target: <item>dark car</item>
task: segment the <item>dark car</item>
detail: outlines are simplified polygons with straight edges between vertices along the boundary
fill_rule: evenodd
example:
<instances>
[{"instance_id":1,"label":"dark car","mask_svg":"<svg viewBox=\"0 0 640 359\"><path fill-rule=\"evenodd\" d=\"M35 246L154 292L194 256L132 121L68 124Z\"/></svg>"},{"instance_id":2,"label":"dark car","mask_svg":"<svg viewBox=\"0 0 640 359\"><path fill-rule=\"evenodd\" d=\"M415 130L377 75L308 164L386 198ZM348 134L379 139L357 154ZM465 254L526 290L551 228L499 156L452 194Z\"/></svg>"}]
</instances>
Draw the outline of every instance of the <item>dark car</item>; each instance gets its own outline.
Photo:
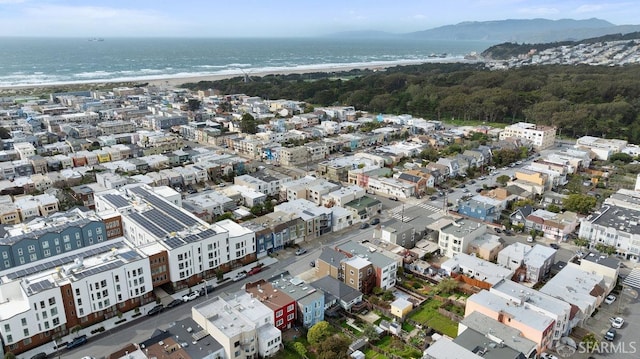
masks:
<instances>
[{"instance_id":1,"label":"dark car","mask_svg":"<svg viewBox=\"0 0 640 359\"><path fill-rule=\"evenodd\" d=\"M158 314L164 310L164 306L162 305L158 305L154 307L147 313L147 316L152 316Z\"/></svg>"},{"instance_id":2,"label":"dark car","mask_svg":"<svg viewBox=\"0 0 640 359\"><path fill-rule=\"evenodd\" d=\"M315 267L315 263L316 265L315 261L310 261L310 265L311 267Z\"/></svg>"},{"instance_id":3,"label":"dark car","mask_svg":"<svg viewBox=\"0 0 640 359\"><path fill-rule=\"evenodd\" d=\"M200 290L200 294L203 295L213 292L214 288L212 285L207 285L207 286L203 288Z\"/></svg>"},{"instance_id":4,"label":"dark car","mask_svg":"<svg viewBox=\"0 0 640 359\"><path fill-rule=\"evenodd\" d=\"M380 223L380 222L379 218L375 218L371 220L370 223L372 225L376 225Z\"/></svg>"},{"instance_id":5,"label":"dark car","mask_svg":"<svg viewBox=\"0 0 640 359\"><path fill-rule=\"evenodd\" d=\"M398 198L394 196L388 198L393 201L398 201Z\"/></svg>"},{"instance_id":6,"label":"dark car","mask_svg":"<svg viewBox=\"0 0 640 359\"><path fill-rule=\"evenodd\" d=\"M74 339L70 342L67 343L66 348L67 349L72 349L78 347L87 343L87 337L85 334Z\"/></svg>"},{"instance_id":7,"label":"dark car","mask_svg":"<svg viewBox=\"0 0 640 359\"><path fill-rule=\"evenodd\" d=\"M360 227L360 229L365 229L369 227L369 224L367 223L362 223Z\"/></svg>"},{"instance_id":8,"label":"dark car","mask_svg":"<svg viewBox=\"0 0 640 359\"><path fill-rule=\"evenodd\" d=\"M45 359L47 358L47 354L43 352L39 352L41 353L38 353L31 357L31 359Z\"/></svg>"},{"instance_id":9,"label":"dark car","mask_svg":"<svg viewBox=\"0 0 640 359\"><path fill-rule=\"evenodd\" d=\"M452 188L448 189L448 193L454 193L454 189L450 189Z\"/></svg>"},{"instance_id":10,"label":"dark car","mask_svg":"<svg viewBox=\"0 0 640 359\"><path fill-rule=\"evenodd\" d=\"M497 233L501 233L502 232L500 228L494 228L495 232Z\"/></svg>"},{"instance_id":11,"label":"dark car","mask_svg":"<svg viewBox=\"0 0 640 359\"><path fill-rule=\"evenodd\" d=\"M437 196L430 196L429 200L430 199L432 201L433 201L437 200Z\"/></svg>"},{"instance_id":12,"label":"dark car","mask_svg":"<svg viewBox=\"0 0 640 359\"><path fill-rule=\"evenodd\" d=\"M172 308L177 306L183 303L184 303L182 299L175 299L167 305L167 308Z\"/></svg>"},{"instance_id":13,"label":"dark car","mask_svg":"<svg viewBox=\"0 0 640 359\"><path fill-rule=\"evenodd\" d=\"M558 245L555 243L551 243L549 246L554 249L558 250L560 248L559 245Z\"/></svg>"},{"instance_id":14,"label":"dark car","mask_svg":"<svg viewBox=\"0 0 640 359\"><path fill-rule=\"evenodd\" d=\"M478 193L482 192L483 189L481 188L477 188L475 191Z\"/></svg>"}]
</instances>

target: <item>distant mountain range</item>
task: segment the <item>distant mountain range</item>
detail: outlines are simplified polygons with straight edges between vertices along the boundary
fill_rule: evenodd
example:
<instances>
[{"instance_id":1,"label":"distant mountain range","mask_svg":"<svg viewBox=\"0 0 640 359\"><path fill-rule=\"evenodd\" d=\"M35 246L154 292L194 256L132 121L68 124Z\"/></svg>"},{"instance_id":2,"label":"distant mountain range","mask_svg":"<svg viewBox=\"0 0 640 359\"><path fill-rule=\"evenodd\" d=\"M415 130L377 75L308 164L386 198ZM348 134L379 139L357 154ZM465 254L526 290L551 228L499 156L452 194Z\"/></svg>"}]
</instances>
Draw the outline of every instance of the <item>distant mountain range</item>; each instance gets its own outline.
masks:
<instances>
[{"instance_id":1,"label":"distant mountain range","mask_svg":"<svg viewBox=\"0 0 640 359\"><path fill-rule=\"evenodd\" d=\"M410 38L416 38L428 40L448 40L452 41L459 40L501 42L516 42L535 43L565 41L569 41L596 37L610 34L635 32L640 30L640 25L615 25L607 21L595 18L583 20L564 19L558 20L539 19L515 19L479 22L464 22L454 25L448 25L422 31L402 34L395 34L377 31L356 31L333 34L332 37L365 38L395 37Z\"/></svg>"}]
</instances>

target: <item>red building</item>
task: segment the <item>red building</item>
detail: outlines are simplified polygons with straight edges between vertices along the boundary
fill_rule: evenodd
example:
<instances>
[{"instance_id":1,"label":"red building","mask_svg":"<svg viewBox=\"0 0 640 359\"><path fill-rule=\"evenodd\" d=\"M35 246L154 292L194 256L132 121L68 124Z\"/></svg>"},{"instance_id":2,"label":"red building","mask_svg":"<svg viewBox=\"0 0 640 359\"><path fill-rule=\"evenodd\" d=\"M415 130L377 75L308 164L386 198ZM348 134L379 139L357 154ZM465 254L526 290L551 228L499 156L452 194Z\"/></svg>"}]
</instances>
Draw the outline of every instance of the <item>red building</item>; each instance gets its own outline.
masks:
<instances>
[{"instance_id":1,"label":"red building","mask_svg":"<svg viewBox=\"0 0 640 359\"><path fill-rule=\"evenodd\" d=\"M246 291L255 298L260 301L272 310L274 315L274 323L277 328L283 330L290 329L296 320L297 312L297 305L295 300L284 292L279 288L264 280L260 280L256 282L246 284Z\"/></svg>"}]
</instances>

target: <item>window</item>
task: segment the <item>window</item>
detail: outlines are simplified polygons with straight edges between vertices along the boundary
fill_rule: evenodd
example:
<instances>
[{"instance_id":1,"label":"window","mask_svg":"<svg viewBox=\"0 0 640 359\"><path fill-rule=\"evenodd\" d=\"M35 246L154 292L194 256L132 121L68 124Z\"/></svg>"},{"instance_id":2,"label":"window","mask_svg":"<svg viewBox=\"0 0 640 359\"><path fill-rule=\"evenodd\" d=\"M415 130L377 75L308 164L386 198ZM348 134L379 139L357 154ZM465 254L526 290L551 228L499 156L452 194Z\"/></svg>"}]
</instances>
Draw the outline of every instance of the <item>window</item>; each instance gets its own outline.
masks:
<instances>
[{"instance_id":1,"label":"window","mask_svg":"<svg viewBox=\"0 0 640 359\"><path fill-rule=\"evenodd\" d=\"M287 316L287 320L290 321L294 319L294 314L292 313Z\"/></svg>"},{"instance_id":2,"label":"window","mask_svg":"<svg viewBox=\"0 0 640 359\"><path fill-rule=\"evenodd\" d=\"M23 254L23 250L22 248L18 248L18 249L17 251L18 255L22 256Z\"/></svg>"},{"instance_id":3,"label":"window","mask_svg":"<svg viewBox=\"0 0 640 359\"><path fill-rule=\"evenodd\" d=\"M12 335L7 335L6 338L8 343L9 343L13 342Z\"/></svg>"},{"instance_id":4,"label":"window","mask_svg":"<svg viewBox=\"0 0 640 359\"><path fill-rule=\"evenodd\" d=\"M283 319L279 319L276 323L276 327L282 326L284 322L283 323Z\"/></svg>"},{"instance_id":5,"label":"window","mask_svg":"<svg viewBox=\"0 0 640 359\"><path fill-rule=\"evenodd\" d=\"M55 304L56 302L54 297L50 297L48 301L50 306L56 305Z\"/></svg>"},{"instance_id":6,"label":"window","mask_svg":"<svg viewBox=\"0 0 640 359\"><path fill-rule=\"evenodd\" d=\"M291 312L293 311L295 306L293 305L295 304L292 304L287 307L287 312Z\"/></svg>"},{"instance_id":7,"label":"window","mask_svg":"<svg viewBox=\"0 0 640 359\"><path fill-rule=\"evenodd\" d=\"M27 321L26 318L21 318L21 322L23 326L26 326L27 325Z\"/></svg>"},{"instance_id":8,"label":"window","mask_svg":"<svg viewBox=\"0 0 640 359\"><path fill-rule=\"evenodd\" d=\"M24 328L23 331L24 336L27 337L29 336L29 330L28 328Z\"/></svg>"},{"instance_id":9,"label":"window","mask_svg":"<svg viewBox=\"0 0 640 359\"><path fill-rule=\"evenodd\" d=\"M52 322L54 326L58 326L59 324L59 318L55 317L57 318L53 318ZM82 314L83 310L81 308L80 310L80 314Z\"/></svg>"},{"instance_id":10,"label":"window","mask_svg":"<svg viewBox=\"0 0 640 359\"><path fill-rule=\"evenodd\" d=\"M43 241L42 244L42 248L44 249L49 248L49 242L47 241Z\"/></svg>"},{"instance_id":11,"label":"window","mask_svg":"<svg viewBox=\"0 0 640 359\"><path fill-rule=\"evenodd\" d=\"M276 313L276 317L281 317L283 314L283 310L278 310Z\"/></svg>"},{"instance_id":12,"label":"window","mask_svg":"<svg viewBox=\"0 0 640 359\"><path fill-rule=\"evenodd\" d=\"M7 333L11 331L10 329L10 325L9 324L5 324L4 327L4 331Z\"/></svg>"}]
</instances>

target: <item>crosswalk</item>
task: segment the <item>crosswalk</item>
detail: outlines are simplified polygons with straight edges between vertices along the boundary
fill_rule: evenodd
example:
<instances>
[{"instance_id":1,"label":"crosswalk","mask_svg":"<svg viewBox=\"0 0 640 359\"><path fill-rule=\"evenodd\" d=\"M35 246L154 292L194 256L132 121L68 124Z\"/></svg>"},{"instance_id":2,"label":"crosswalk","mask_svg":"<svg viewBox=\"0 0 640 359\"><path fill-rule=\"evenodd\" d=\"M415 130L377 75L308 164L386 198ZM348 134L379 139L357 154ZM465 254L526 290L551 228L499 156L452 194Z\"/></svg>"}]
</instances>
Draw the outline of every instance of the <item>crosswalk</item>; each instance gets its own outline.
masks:
<instances>
[{"instance_id":1,"label":"crosswalk","mask_svg":"<svg viewBox=\"0 0 640 359\"><path fill-rule=\"evenodd\" d=\"M428 210L432 212L438 212L442 210L442 209L428 203L421 203L417 205L419 206L418 207Z\"/></svg>"},{"instance_id":2,"label":"crosswalk","mask_svg":"<svg viewBox=\"0 0 640 359\"><path fill-rule=\"evenodd\" d=\"M420 208L428 211L434 213L441 212L442 209L435 206L427 202L421 202L417 204L407 204L398 206L389 210L388 213L390 217L403 222L408 222L416 218L416 215L410 215L416 213L415 208Z\"/></svg>"}]
</instances>

